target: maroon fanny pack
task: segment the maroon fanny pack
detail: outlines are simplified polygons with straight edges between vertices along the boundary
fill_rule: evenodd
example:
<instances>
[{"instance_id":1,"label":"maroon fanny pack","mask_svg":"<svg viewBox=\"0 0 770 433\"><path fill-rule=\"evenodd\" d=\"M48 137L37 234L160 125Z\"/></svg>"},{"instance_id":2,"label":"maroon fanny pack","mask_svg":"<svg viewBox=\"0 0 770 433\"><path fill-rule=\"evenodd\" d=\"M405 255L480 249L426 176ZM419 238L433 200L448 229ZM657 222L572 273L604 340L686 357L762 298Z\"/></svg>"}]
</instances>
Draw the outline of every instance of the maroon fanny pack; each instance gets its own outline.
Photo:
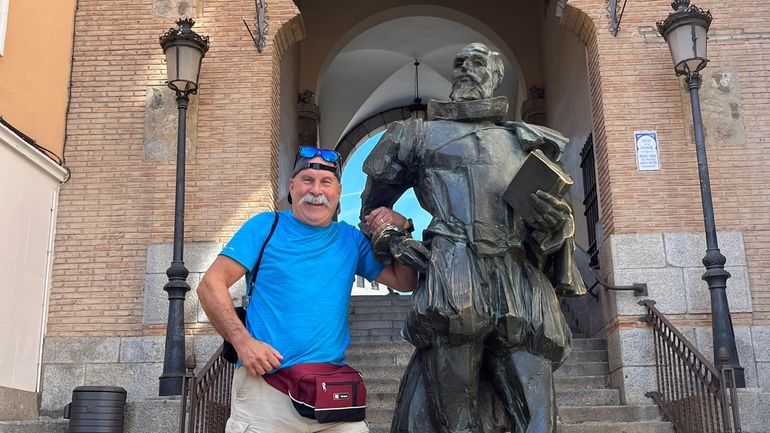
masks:
<instances>
[{"instance_id":1,"label":"maroon fanny pack","mask_svg":"<svg viewBox=\"0 0 770 433\"><path fill-rule=\"evenodd\" d=\"M303 363L262 376L265 381L273 387L289 396L295 408L301 416L317 420L320 423L361 421L365 419L366 399L366 390L362 374L348 365L340 366L328 363Z\"/></svg>"}]
</instances>

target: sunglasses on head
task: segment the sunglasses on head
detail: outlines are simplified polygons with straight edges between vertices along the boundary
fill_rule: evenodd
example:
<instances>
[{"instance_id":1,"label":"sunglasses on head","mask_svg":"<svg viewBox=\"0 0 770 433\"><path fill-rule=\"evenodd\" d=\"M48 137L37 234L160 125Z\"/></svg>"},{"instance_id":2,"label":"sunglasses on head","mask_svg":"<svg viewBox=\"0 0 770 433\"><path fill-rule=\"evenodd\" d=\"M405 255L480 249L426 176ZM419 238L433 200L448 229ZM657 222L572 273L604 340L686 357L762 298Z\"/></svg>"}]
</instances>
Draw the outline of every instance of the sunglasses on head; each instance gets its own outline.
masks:
<instances>
[{"instance_id":1,"label":"sunglasses on head","mask_svg":"<svg viewBox=\"0 0 770 433\"><path fill-rule=\"evenodd\" d=\"M337 165L340 159L340 154L334 150L326 149L320 149L315 147L309 146L301 146L298 151L298 158L311 159L319 156L325 161Z\"/></svg>"}]
</instances>

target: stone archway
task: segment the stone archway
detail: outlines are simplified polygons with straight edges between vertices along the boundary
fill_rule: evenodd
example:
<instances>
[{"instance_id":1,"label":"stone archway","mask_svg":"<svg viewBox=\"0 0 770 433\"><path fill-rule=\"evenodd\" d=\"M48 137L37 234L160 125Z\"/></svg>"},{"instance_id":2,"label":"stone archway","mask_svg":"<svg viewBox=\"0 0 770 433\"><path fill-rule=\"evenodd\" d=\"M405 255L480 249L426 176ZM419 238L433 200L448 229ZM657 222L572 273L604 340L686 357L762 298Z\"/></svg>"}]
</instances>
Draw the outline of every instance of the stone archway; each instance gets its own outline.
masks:
<instances>
[{"instance_id":1,"label":"stone archway","mask_svg":"<svg viewBox=\"0 0 770 433\"><path fill-rule=\"evenodd\" d=\"M419 59L419 97L424 101L431 99L447 99L451 86L451 60L459 49L470 41L484 42L503 54L506 71L506 79L497 94L508 96L511 103L510 119L518 118L518 108L525 85L517 59L504 56L511 51L506 45L498 46L492 39L497 39L499 44L505 44L493 35L489 37L463 23L436 16L403 16L383 21L358 31L337 53L332 54L319 81L318 98L322 119L319 134L322 146L331 147L340 144L343 152L351 150L351 145L342 145L343 139L355 129L372 130L371 122L382 118L379 113L388 113L385 117L390 119L399 107L409 106L414 100L415 74L414 61ZM411 13L411 8L400 8L402 13ZM411 35L422 32L418 38Z\"/></svg>"}]
</instances>

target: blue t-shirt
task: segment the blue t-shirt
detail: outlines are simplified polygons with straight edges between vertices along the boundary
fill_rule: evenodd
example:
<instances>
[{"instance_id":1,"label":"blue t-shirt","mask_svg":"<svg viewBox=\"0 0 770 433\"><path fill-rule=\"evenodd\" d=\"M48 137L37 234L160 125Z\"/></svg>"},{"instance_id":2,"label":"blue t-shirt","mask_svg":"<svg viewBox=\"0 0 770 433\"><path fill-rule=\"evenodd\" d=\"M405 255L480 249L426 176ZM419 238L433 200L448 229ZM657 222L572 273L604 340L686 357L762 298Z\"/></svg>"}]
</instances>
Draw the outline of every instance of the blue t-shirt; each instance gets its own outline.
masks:
<instances>
[{"instance_id":1,"label":"blue t-shirt","mask_svg":"<svg viewBox=\"0 0 770 433\"><path fill-rule=\"evenodd\" d=\"M290 211L279 212L279 222L265 250L247 311L247 327L252 336L272 346L283 356L282 367L288 367L294 364L312 362L329 362L342 365L350 338L347 324L350 294L356 274L373 281L383 271L383 266L375 261L370 241L359 230L344 222L333 222L327 227L310 226L296 219ZM251 272L274 218L273 212L265 212L252 217L236 233L220 254L234 259Z\"/></svg>"}]
</instances>

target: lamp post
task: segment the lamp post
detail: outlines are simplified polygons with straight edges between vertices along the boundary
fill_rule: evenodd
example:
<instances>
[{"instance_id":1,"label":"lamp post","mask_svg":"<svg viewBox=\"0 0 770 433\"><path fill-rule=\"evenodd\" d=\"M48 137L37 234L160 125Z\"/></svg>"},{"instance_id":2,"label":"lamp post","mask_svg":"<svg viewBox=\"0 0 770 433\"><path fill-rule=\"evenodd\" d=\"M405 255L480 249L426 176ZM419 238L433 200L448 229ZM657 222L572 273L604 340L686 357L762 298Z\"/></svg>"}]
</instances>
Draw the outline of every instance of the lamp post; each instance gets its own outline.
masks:
<instances>
[{"instance_id":1,"label":"lamp post","mask_svg":"<svg viewBox=\"0 0 770 433\"><path fill-rule=\"evenodd\" d=\"M671 4L673 10L665 20L657 23L658 30L669 46L676 74L685 77L690 94L694 127L695 142L707 247L706 254L702 261L706 269L702 279L707 282L710 293L714 358L716 366L723 369L733 369L735 373L735 387L745 388L744 371L739 362L734 333L726 292L727 280L731 275L724 269L726 258L722 255L718 246L702 121L699 94L701 80L699 73L706 65L708 61L706 56L707 34L712 18L711 13L690 4L689 0L674 0Z\"/></svg>"},{"instance_id":2,"label":"lamp post","mask_svg":"<svg viewBox=\"0 0 770 433\"><path fill-rule=\"evenodd\" d=\"M185 372L184 303L186 293L191 289L186 280L189 273L183 262L184 222L186 117L189 95L197 93L201 62L209 46L208 37L198 35L191 28L194 24L193 19L181 19L176 22L178 29L170 28L160 39L160 44L166 57L168 81L167 86L175 91L179 115L178 120L174 228L172 263L166 273L169 279L163 289L168 293L169 309L166 335L163 373L160 377L159 396L180 395Z\"/></svg>"}]
</instances>

